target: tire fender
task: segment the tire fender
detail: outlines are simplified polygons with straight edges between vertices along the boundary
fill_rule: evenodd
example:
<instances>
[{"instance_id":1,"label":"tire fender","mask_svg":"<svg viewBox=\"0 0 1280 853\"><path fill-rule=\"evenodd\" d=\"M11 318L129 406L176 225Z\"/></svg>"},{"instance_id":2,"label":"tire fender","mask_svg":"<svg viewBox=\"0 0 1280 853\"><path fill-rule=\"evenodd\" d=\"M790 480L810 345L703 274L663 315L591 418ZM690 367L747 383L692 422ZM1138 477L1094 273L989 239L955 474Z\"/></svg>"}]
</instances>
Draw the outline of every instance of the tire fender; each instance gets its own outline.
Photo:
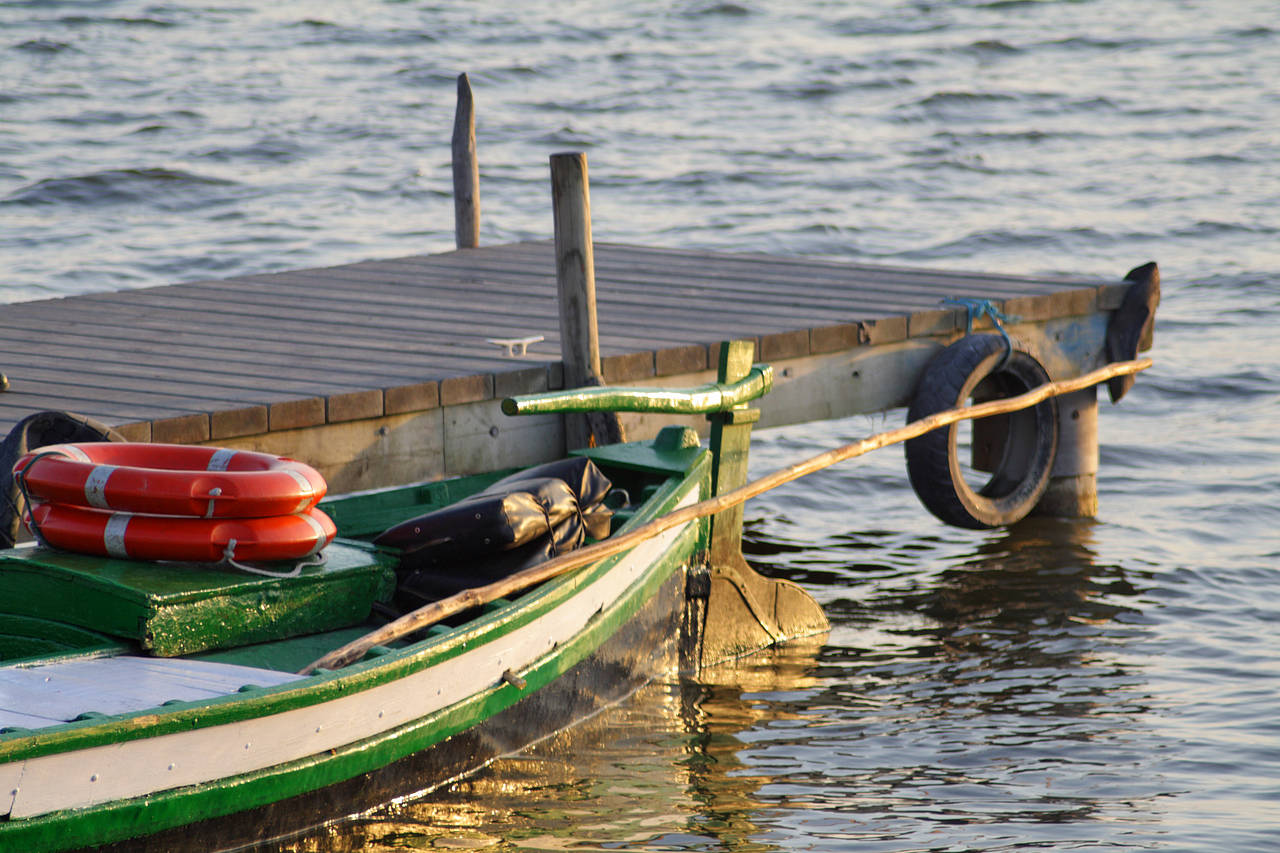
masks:
<instances>
[{"instance_id":1,"label":"tire fender","mask_svg":"<svg viewBox=\"0 0 1280 853\"><path fill-rule=\"evenodd\" d=\"M997 449L990 460L991 478L977 490L965 480L957 448L958 424L935 430L904 443L909 479L918 497L929 511L948 524L971 529L985 529L1011 524L1022 519L1034 508L1048 486L1058 442L1057 399L1050 398L1033 407L990 419ZM1029 354L1015 347L1011 350L1000 335L982 334L963 337L940 351L924 368L908 411L908 423L966 403L976 394L979 401L1015 396L1050 381L1042 365Z\"/></svg>"}]
</instances>

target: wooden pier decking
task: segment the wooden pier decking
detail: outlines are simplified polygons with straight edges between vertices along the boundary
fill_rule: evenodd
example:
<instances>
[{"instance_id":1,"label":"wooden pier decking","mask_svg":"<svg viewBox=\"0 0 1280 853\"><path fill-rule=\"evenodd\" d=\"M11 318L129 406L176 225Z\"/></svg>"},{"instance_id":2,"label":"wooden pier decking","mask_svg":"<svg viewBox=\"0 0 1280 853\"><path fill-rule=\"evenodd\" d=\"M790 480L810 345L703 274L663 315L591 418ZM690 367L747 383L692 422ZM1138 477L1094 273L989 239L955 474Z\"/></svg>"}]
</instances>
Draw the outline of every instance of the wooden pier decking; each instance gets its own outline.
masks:
<instances>
[{"instance_id":1,"label":"wooden pier decking","mask_svg":"<svg viewBox=\"0 0 1280 853\"><path fill-rule=\"evenodd\" d=\"M556 388L562 383L554 244L548 240L303 270L10 304L0 308L0 368L11 384L0 396L0 429L7 431L25 415L48 408L73 411L114 425L129 439L256 448L303 458L319 467L338 491L537 461L563 452L563 435L555 417L508 420L497 409L501 397ZM906 403L919 368L938 347L965 331L966 311L942 301L950 297L986 297L1018 320L1010 328L1058 380L1100 364L1107 314L1119 305L1127 283L1054 279L856 265L829 261L595 243L595 268L603 374L607 384L689 385L708 380L718 340L753 338L760 360L776 365L776 391L761 402L764 426L892 408ZM544 336L522 356L511 357L490 339ZM636 415L631 427L641 433L653 425Z\"/></svg>"}]
</instances>

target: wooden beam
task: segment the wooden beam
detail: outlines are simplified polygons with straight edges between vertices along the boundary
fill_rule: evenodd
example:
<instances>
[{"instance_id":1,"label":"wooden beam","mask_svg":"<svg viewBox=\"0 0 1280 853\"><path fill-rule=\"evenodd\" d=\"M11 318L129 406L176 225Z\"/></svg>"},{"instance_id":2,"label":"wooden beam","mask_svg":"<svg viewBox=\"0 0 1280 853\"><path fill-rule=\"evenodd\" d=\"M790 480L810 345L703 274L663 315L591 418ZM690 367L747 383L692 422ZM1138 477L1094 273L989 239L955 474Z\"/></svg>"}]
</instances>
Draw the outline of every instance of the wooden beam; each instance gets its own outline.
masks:
<instances>
[{"instance_id":1,"label":"wooden beam","mask_svg":"<svg viewBox=\"0 0 1280 853\"><path fill-rule=\"evenodd\" d=\"M662 532L697 519L719 513L787 483L883 447L898 444L953 423L1022 410L1054 397L1090 388L1115 377L1135 374L1152 366L1151 358L1109 364L1075 379L1046 383L1015 397L997 399L980 404L956 407L824 452L747 483L731 491L676 510L632 530L558 556L483 586L468 589L421 607L329 653L298 671L302 676L324 669L339 669L362 658L372 646L388 643L438 622L454 614L527 590L535 585L614 554L627 550Z\"/></svg>"},{"instance_id":2,"label":"wooden beam","mask_svg":"<svg viewBox=\"0 0 1280 853\"><path fill-rule=\"evenodd\" d=\"M557 284L565 388L574 388L600 383L601 369L598 333L593 242L592 238L588 174L586 154L579 152L553 154L550 159ZM588 446L590 433L587 418L581 415L565 415L566 437L570 449Z\"/></svg>"}]
</instances>

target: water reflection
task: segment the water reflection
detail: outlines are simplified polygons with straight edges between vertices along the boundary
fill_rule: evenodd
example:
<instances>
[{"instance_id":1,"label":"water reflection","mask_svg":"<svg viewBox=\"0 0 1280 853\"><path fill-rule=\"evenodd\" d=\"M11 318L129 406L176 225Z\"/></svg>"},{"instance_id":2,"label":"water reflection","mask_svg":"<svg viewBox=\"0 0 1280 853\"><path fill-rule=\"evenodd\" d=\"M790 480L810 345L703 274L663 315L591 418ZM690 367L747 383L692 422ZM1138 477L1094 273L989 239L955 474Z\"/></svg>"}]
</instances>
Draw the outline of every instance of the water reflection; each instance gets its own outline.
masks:
<instances>
[{"instance_id":1,"label":"water reflection","mask_svg":"<svg viewBox=\"0 0 1280 853\"><path fill-rule=\"evenodd\" d=\"M935 619L946 630L979 623L1028 628L1053 622L1071 621L1101 624L1132 608L1116 603L1113 597L1137 594L1121 567L1098 564L1093 541L1096 521L1032 518L979 543L971 556L942 571L936 588L918 597L904 596L901 607L920 610Z\"/></svg>"},{"instance_id":2,"label":"water reflection","mask_svg":"<svg viewBox=\"0 0 1280 853\"><path fill-rule=\"evenodd\" d=\"M1125 835L1110 823L1149 823L1159 816L1160 779L1141 772L1157 742L1143 715L1150 710L1144 675L1125 650L1128 642L1143 635L1137 592L1122 568L1098 562L1093 540L1095 523L1034 519L991 536L965 551L944 543L925 544L917 569L885 575L874 585L863 582L864 600L845 604L819 671L828 686L824 696L836 719L803 747L811 763L805 774L776 780L773 789L811 791L823 781L814 809L849 813L850 825L823 838L859 841L859 850L902 850L904 841L921 844L943 831L952 843L995 849L1100 835Z\"/></svg>"},{"instance_id":3,"label":"water reflection","mask_svg":"<svg viewBox=\"0 0 1280 853\"><path fill-rule=\"evenodd\" d=\"M1152 727L1146 673L1128 647L1147 632L1136 589L1123 568L1099 560L1093 522L1032 520L1010 530L965 540L853 531L806 550L754 539L748 544L762 568L776 574L826 573L837 579L823 585L834 625L830 637L738 661L689 680L653 684L583 724L420 799L391 804L282 848L329 853L414 849L722 851L998 849L1102 842L1122 846L1153 831L1170 791L1155 757L1168 745Z\"/></svg>"},{"instance_id":4,"label":"water reflection","mask_svg":"<svg viewBox=\"0 0 1280 853\"><path fill-rule=\"evenodd\" d=\"M414 849L627 850L665 851L702 850L769 851L786 847L759 840L759 790L773 778L769 772L753 772L738 756L747 744L741 736L761 726L804 720L805 712L777 713L775 699L796 700L816 694L820 684L813 674L821 637L706 672L698 679L654 683L575 728L552 737L515 756L500 759L478 773L421 798L389 804L359 818L341 822L272 850L325 853Z\"/></svg>"}]
</instances>

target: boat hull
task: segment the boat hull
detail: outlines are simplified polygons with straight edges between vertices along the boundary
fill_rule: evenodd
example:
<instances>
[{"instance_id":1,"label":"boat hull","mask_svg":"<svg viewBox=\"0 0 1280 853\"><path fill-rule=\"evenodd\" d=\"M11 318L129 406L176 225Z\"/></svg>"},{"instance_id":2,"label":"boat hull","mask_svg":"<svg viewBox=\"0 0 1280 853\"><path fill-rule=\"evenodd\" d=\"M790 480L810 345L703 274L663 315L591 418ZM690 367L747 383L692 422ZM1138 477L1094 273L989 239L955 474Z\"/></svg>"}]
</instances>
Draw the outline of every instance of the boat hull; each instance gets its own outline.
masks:
<instances>
[{"instance_id":1,"label":"boat hull","mask_svg":"<svg viewBox=\"0 0 1280 853\"><path fill-rule=\"evenodd\" d=\"M686 572L680 569L669 574L639 612L593 652L547 686L528 695L488 719L405 758L311 792L224 817L205 820L113 844L81 848L110 853L164 853L183 850L202 851L227 850L299 836L339 819L365 812L394 800L422 795L580 721L629 695L654 678L673 671L679 660L680 630L686 599ZM150 815L139 815L139 820L150 822Z\"/></svg>"},{"instance_id":2,"label":"boat hull","mask_svg":"<svg viewBox=\"0 0 1280 853\"><path fill-rule=\"evenodd\" d=\"M121 849L226 849L270 835L291 834L323 820L352 814L393 798L424 791L564 727L676 666L686 608L686 575L702 567L707 543L707 524L697 520L662 533L627 552L546 584L511 606L427 640L337 671L270 688L249 688L243 695L132 714L100 723L88 720L36 733L19 745L0 743L0 777L10 814L0 825L0 848L41 851L117 846ZM645 514L662 513L697 500L706 490L705 463L684 477L669 479Z\"/></svg>"}]
</instances>

